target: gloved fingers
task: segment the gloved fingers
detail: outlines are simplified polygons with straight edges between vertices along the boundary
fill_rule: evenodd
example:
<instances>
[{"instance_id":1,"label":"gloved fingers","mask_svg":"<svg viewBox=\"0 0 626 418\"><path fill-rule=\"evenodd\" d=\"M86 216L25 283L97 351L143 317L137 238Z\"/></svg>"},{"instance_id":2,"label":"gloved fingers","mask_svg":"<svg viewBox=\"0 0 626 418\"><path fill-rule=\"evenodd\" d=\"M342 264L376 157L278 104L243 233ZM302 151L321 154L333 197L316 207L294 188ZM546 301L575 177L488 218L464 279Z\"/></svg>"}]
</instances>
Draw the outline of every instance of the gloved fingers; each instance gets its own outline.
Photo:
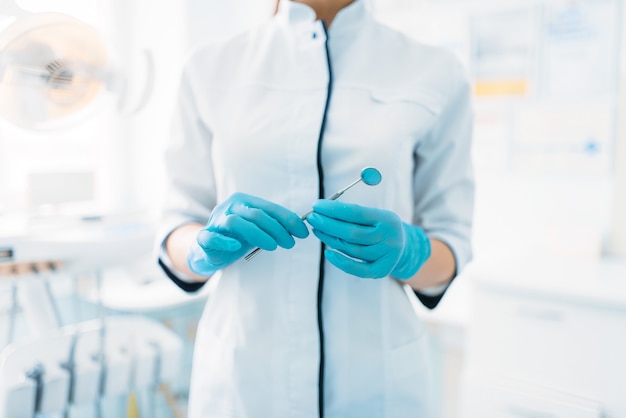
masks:
<instances>
[{"instance_id":1,"label":"gloved fingers","mask_svg":"<svg viewBox=\"0 0 626 418\"><path fill-rule=\"evenodd\" d=\"M382 237L375 226L371 226L356 224L326 216L317 212L313 212L307 216L307 222L316 230L325 234L353 244L366 245L373 245L381 241Z\"/></svg>"},{"instance_id":2,"label":"gloved fingers","mask_svg":"<svg viewBox=\"0 0 626 418\"><path fill-rule=\"evenodd\" d=\"M370 264L370 271L372 275L371 278L381 278L389 276L399 260L400 254L393 252L388 252L378 259Z\"/></svg>"},{"instance_id":3,"label":"gloved fingers","mask_svg":"<svg viewBox=\"0 0 626 418\"><path fill-rule=\"evenodd\" d=\"M377 279L387 277L391 268L386 265L388 264L385 259L384 263L376 262L371 263L364 261L352 259L344 255L333 250L325 250L325 256L328 261L336 267L349 274L362 278Z\"/></svg>"},{"instance_id":4,"label":"gloved fingers","mask_svg":"<svg viewBox=\"0 0 626 418\"><path fill-rule=\"evenodd\" d=\"M321 214L331 218L351 223L363 225L375 225L381 222L382 218L388 215L389 211L352 204L336 200L321 199L313 204L313 209L315 213Z\"/></svg>"},{"instance_id":5,"label":"gloved fingers","mask_svg":"<svg viewBox=\"0 0 626 418\"><path fill-rule=\"evenodd\" d=\"M192 245L187 255L187 264L191 271L202 276L210 276L220 269L230 264L240 256L235 252L229 252L214 250L207 250L203 248L196 242L192 244Z\"/></svg>"},{"instance_id":6,"label":"gloved fingers","mask_svg":"<svg viewBox=\"0 0 626 418\"><path fill-rule=\"evenodd\" d=\"M195 272L199 274L206 274L211 269L216 270L229 265L243 255L249 248L249 247L235 238L226 236L220 233L204 229L199 231L196 240L189 253L187 262L190 268Z\"/></svg>"},{"instance_id":7,"label":"gloved fingers","mask_svg":"<svg viewBox=\"0 0 626 418\"><path fill-rule=\"evenodd\" d=\"M203 276L209 276L215 273L219 269L210 263L203 248L196 244L191 247L187 254L187 264L190 270L196 274Z\"/></svg>"},{"instance_id":8,"label":"gloved fingers","mask_svg":"<svg viewBox=\"0 0 626 418\"><path fill-rule=\"evenodd\" d=\"M240 241L234 238L226 236L217 232L206 230L208 229L202 229L198 234L196 239L199 246L203 248L205 251L210 250L218 250L230 252L234 252L242 248L242 245Z\"/></svg>"},{"instance_id":9,"label":"gloved fingers","mask_svg":"<svg viewBox=\"0 0 626 418\"><path fill-rule=\"evenodd\" d=\"M241 249L236 251L231 252L211 249L212 250L205 250L205 258L208 265L214 266L220 269L225 267L231 264L245 254L245 250Z\"/></svg>"},{"instance_id":10,"label":"gloved fingers","mask_svg":"<svg viewBox=\"0 0 626 418\"><path fill-rule=\"evenodd\" d=\"M216 232L232 237L248 244L253 247L259 247L265 250L271 251L276 249L278 245L276 239L257 224L248 220L237 214L233 214L224 216L224 219L217 228Z\"/></svg>"},{"instance_id":11,"label":"gloved fingers","mask_svg":"<svg viewBox=\"0 0 626 418\"><path fill-rule=\"evenodd\" d=\"M384 253L385 248L379 245L367 246L349 243L333 236L328 235L314 228L313 231L314 235L328 247L344 254L352 258L362 260L368 262L372 262L381 258Z\"/></svg>"},{"instance_id":12,"label":"gloved fingers","mask_svg":"<svg viewBox=\"0 0 626 418\"><path fill-rule=\"evenodd\" d=\"M252 207L239 207L237 210L237 215L230 215L226 218L226 222L227 227L231 222L234 227L241 225L233 217L238 216L243 219L254 225L264 232L274 240L276 246L279 246L285 248L291 248L295 245L295 241L289 231L276 219L266 212L264 210ZM249 241L247 235L242 238L254 245ZM268 249L260 246L259 247L266 249Z\"/></svg>"},{"instance_id":13,"label":"gloved fingers","mask_svg":"<svg viewBox=\"0 0 626 418\"><path fill-rule=\"evenodd\" d=\"M253 207L261 210L281 224L290 234L299 238L306 238L309 233L308 229L300 217L294 212L280 205L255 196L238 193L230 197L240 205L235 205L236 210L241 207Z\"/></svg>"}]
</instances>

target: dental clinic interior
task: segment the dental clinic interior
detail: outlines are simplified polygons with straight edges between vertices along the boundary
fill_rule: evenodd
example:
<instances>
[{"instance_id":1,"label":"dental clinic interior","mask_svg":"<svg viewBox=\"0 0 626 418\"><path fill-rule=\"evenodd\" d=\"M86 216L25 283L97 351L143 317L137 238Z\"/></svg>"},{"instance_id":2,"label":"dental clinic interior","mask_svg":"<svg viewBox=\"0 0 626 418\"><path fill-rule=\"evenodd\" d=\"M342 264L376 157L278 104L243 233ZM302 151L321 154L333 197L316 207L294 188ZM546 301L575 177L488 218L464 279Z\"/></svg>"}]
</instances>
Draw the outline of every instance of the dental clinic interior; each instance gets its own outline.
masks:
<instances>
[{"instance_id":1,"label":"dental clinic interior","mask_svg":"<svg viewBox=\"0 0 626 418\"><path fill-rule=\"evenodd\" d=\"M313 383L314 393L292 392L290 396L310 399L316 410L269 416L231 401L250 388L231 388L255 373L240 372L223 388L194 387L192 376L213 373L193 347L213 312L229 324L242 314L258 318L245 334L215 329L231 340L218 344L234 344L263 335L267 312L252 312L255 303L246 305L247 292L228 298L227 270L237 265L254 276L267 260L290 258L287 248L262 249L233 261L203 286L186 288L163 264L162 209L169 202L166 154L182 90L201 86L184 83L185 66L202 45L243 39L271 20L289 19L306 8L280 5L298 0L0 0L0 418L181 418L185 417L246 418L353 417L335 411L334 397L331 384ZM471 151L473 196L466 213L471 213L471 258L446 286L438 304L422 303L405 284L412 312L424 326L424 357L430 367L429 412L358 413L365 418L626 418L626 4L621 0L355 0L375 21L425 50L440 51L465 74L471 97ZM215 85L193 94L216 94L207 104L240 108L231 122L241 127L289 132L291 125L265 123L258 115L309 117L300 105L256 110L253 100L262 100L262 82L245 97L244 87ZM346 205L390 185L404 191L402 181L363 160L363 172L348 170L335 185L327 157L325 196ZM333 346L333 321L354 321L347 329L370 332L364 317L322 314L309 317L322 353L312 366L329 383L335 376L333 367L365 356L364 346L338 360L328 351L324 368L323 346ZM388 110L390 121L413 113L434 119L445 105L427 89L405 94L383 90L364 99ZM266 188L286 202L302 202L292 208L311 232L292 232L294 250L328 235L312 231L320 204L298 197L303 185L283 190L282 183ZM242 152L259 160L234 170L252 177L249 184L280 177L281 149L271 151L279 163L265 162L261 139L244 149L216 144L214 153ZM206 73L232 80L254 69L229 67L238 50L211 55ZM339 25L347 23L348 5L327 29L305 40L340 45ZM292 87L297 77L279 60L267 77L305 95L310 86ZM188 400L201 397L203 389L229 404L202 415ZM339 70L333 75L339 92L325 105L331 108L349 93L361 98L359 80L348 90ZM279 373L251 391L282 394ZM332 303L334 284L327 282L310 303ZM216 161L216 188L235 182L221 176L230 161ZM241 354L236 347L233 355L213 360L210 367L231 367ZM333 275L335 252L325 252L327 279L342 279ZM365 142L389 132L381 124L359 139ZM343 150L330 140L320 159ZM257 306L281 307L282 296ZM231 301L242 311L220 311ZM308 178L316 195L319 177ZM376 78L365 65L357 73ZM272 362L281 357L275 352L263 357ZM296 145L285 145L284 153L296 152ZM452 210L463 210L463 202L454 201ZM261 363L244 363L260 373ZM358 133L368 121L354 121ZM390 276L366 282L398 281ZM428 104L414 103L413 93Z\"/></svg>"}]
</instances>

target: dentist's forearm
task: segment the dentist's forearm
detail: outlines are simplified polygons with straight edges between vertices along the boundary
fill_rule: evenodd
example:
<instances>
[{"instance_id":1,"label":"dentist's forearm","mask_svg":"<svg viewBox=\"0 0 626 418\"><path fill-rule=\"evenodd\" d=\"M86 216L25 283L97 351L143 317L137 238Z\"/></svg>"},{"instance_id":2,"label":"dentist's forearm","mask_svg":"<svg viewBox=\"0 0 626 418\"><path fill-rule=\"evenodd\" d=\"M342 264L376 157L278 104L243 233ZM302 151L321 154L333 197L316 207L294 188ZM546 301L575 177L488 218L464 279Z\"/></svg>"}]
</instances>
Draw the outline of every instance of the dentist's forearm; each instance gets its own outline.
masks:
<instances>
[{"instance_id":1,"label":"dentist's forearm","mask_svg":"<svg viewBox=\"0 0 626 418\"><path fill-rule=\"evenodd\" d=\"M205 225L193 223L181 226L172 232L167 239L165 245L165 249L169 256L173 266L176 270L185 275L185 277L198 282L204 282L208 280L208 277L199 276L190 270L187 263L187 258L188 252L198 233Z\"/></svg>"},{"instance_id":2,"label":"dentist's forearm","mask_svg":"<svg viewBox=\"0 0 626 418\"><path fill-rule=\"evenodd\" d=\"M441 241L431 238L431 255L427 262L423 265L416 275L406 281L414 290L420 290L445 284L449 282L454 276L456 269L456 263L453 253L447 245Z\"/></svg>"}]
</instances>

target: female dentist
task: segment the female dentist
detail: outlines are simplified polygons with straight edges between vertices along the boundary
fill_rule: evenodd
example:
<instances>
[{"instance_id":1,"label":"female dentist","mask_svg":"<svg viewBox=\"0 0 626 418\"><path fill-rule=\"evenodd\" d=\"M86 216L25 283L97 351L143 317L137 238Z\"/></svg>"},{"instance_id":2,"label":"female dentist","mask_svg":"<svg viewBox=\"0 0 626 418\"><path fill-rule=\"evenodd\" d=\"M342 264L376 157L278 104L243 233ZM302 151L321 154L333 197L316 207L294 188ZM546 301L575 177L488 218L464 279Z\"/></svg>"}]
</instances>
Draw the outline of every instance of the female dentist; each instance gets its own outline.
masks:
<instances>
[{"instance_id":1,"label":"female dentist","mask_svg":"<svg viewBox=\"0 0 626 418\"><path fill-rule=\"evenodd\" d=\"M446 288L471 257L470 238L474 190L470 157L472 118L469 86L461 66L449 53L413 41L374 20L360 0L281 0L277 15L259 27L229 39L198 48L190 58L183 73L176 125L166 156L170 185L159 242L159 263L174 282L187 291L197 291L213 275L216 282L200 322L195 349L189 407L190 418L233 418L272 417L299 418L432 417L432 394L425 328L411 306L416 297L431 309L439 302ZM337 200L321 199L352 182L366 165L378 168L384 177L379 186L356 186ZM266 250L248 261L242 257L256 247Z\"/></svg>"}]
</instances>

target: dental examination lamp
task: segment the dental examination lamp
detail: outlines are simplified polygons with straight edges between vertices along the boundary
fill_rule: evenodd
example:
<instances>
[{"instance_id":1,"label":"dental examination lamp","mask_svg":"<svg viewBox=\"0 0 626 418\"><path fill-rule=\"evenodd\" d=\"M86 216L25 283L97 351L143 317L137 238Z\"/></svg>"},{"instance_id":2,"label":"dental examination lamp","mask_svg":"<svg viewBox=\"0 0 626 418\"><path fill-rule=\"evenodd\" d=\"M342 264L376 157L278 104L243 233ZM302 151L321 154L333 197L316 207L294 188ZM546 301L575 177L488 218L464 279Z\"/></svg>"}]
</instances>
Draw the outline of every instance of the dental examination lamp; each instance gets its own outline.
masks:
<instances>
[{"instance_id":1,"label":"dental examination lamp","mask_svg":"<svg viewBox=\"0 0 626 418\"><path fill-rule=\"evenodd\" d=\"M81 121L92 113L100 99L108 92L117 95L119 109L125 114L133 114L145 106L149 98L154 77L154 66L151 53L145 50L146 68L146 83L142 95L131 111L127 103L131 84L128 77L116 65L109 47L94 28L76 18L60 13L29 13L23 10L12 0L0 1L0 14L12 16L13 23L0 32L0 116L13 124L28 130L46 130L71 126Z\"/></svg>"}]
</instances>

